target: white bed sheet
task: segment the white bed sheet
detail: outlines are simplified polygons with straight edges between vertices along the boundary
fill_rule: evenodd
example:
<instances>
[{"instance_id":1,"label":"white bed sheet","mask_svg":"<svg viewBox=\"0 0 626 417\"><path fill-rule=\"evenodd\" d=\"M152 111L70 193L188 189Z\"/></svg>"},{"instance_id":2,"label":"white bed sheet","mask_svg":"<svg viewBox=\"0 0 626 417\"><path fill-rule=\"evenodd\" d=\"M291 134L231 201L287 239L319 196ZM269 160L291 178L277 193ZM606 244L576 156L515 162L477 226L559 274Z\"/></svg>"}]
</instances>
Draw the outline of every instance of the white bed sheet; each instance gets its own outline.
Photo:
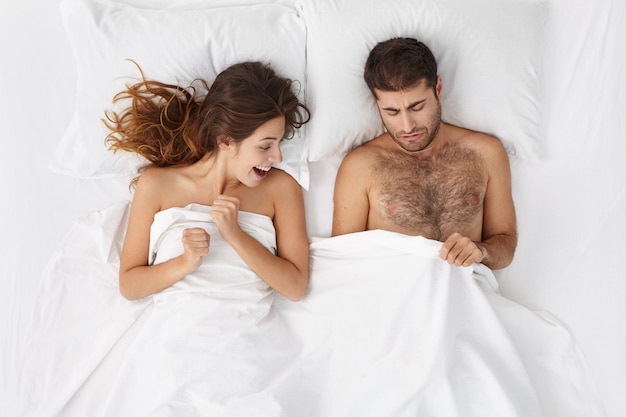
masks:
<instances>
[{"instance_id":1,"label":"white bed sheet","mask_svg":"<svg viewBox=\"0 0 626 417\"><path fill-rule=\"evenodd\" d=\"M272 292L218 234L208 206L194 204L157 213L151 229L151 251L157 264L181 253L180 229L197 225L212 234L211 251L199 269L159 294L130 302L119 296L117 271L130 203L122 202L82 217L76 222L52 258L44 274L33 323L27 337L22 378L24 417L84 417L86 410L98 417L208 416L361 417L441 416L490 417L605 417L594 380L575 340L550 314L534 312L498 294L494 274L486 266L454 267L438 258L441 242L379 230L375 230L329 238L318 238L311 244L310 285L306 298L296 304ZM241 227L269 249L275 249L274 229L268 217L240 211Z\"/></svg>"},{"instance_id":2,"label":"white bed sheet","mask_svg":"<svg viewBox=\"0 0 626 417\"><path fill-rule=\"evenodd\" d=\"M513 265L497 273L503 294L522 305L551 312L573 332L589 361L609 417L626 416L626 273L624 236L626 229L626 128L623 118L626 113L626 58L624 54L626 3L620 0L550 0L542 77L544 113L541 121L545 158L536 164L514 159L512 164L514 193L521 241ZM81 215L129 197L126 177L113 180L81 180L49 173L47 165L73 111L76 75L69 45L62 28L57 2L5 0L0 5L0 138L3 148L0 181L0 260L0 408L3 416L16 416L19 404L17 383L26 332L32 314L39 281L46 262L74 220ZM332 210L332 184L338 159L311 164L311 188L306 195L310 235L328 235Z\"/></svg>"}]
</instances>

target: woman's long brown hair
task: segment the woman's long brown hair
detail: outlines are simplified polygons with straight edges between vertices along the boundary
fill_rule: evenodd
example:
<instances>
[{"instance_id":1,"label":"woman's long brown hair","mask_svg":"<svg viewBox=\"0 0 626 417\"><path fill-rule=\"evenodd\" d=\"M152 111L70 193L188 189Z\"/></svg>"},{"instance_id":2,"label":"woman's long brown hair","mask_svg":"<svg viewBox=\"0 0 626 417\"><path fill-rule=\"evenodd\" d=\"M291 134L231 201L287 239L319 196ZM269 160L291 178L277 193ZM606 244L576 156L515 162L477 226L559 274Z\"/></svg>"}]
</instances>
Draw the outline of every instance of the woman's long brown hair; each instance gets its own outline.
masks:
<instances>
[{"instance_id":1,"label":"woman's long brown hair","mask_svg":"<svg viewBox=\"0 0 626 417\"><path fill-rule=\"evenodd\" d=\"M205 81L198 80L186 87L147 80L139 67L141 81L128 87L113 98L114 104L129 100L128 105L123 111L106 111L104 121L110 132L106 138L110 150L135 152L147 159L148 163L139 169L140 173L150 166L163 167L188 165L217 150L217 138L222 135L238 142L247 138L262 124L281 115L285 117L285 137L290 138L295 130L309 121L310 113L307 107L297 99L291 80L279 76L269 65L258 62L245 62L231 66L218 75L209 89ZM136 184L136 177L131 184Z\"/></svg>"}]
</instances>

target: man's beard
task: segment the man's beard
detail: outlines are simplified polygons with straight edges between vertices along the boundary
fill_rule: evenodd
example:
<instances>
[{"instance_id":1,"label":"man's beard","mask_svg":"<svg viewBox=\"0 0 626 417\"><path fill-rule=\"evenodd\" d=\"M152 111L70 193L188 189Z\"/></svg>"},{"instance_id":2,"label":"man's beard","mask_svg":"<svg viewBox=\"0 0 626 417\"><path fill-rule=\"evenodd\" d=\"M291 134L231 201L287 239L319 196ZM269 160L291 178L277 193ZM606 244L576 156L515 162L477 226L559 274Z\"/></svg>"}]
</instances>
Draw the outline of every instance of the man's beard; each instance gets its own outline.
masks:
<instances>
[{"instance_id":1,"label":"man's beard","mask_svg":"<svg viewBox=\"0 0 626 417\"><path fill-rule=\"evenodd\" d=\"M428 147L433 142L437 135L441 124L441 105L438 103L437 109L425 127L417 128L409 132L399 131L401 132L393 132L389 131L390 135L396 144L406 151L409 152L418 152ZM403 135L410 135L425 130L428 134L423 141L415 142L410 142L402 141L399 137Z\"/></svg>"}]
</instances>

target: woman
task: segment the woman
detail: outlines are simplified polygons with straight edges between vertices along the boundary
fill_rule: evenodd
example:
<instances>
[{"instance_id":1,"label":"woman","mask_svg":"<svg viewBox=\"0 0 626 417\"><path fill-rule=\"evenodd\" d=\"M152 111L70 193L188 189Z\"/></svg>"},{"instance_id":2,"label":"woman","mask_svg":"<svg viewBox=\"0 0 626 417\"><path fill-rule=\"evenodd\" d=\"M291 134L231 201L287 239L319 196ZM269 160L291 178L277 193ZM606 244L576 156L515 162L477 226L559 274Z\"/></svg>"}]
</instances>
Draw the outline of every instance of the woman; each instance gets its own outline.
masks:
<instances>
[{"instance_id":1,"label":"woman","mask_svg":"<svg viewBox=\"0 0 626 417\"><path fill-rule=\"evenodd\" d=\"M112 131L108 138L112 149L135 152L147 159L149 164L137 182L121 258L119 281L121 295L129 299L137 299L165 290L198 269L211 249L212 239L217 238L202 227L186 227L182 233L182 253L160 263L150 264L150 228L156 214L174 208L184 208L191 204L210 208L210 214L221 236L253 271L269 286L291 300L300 300L306 292L308 277L308 248L302 192L296 181L282 170L272 169L272 164L281 162L280 142L309 120L309 111L293 93L291 80L280 77L267 65L255 61L233 65L219 74L203 100L199 100L193 86L186 89L145 79L116 96L114 102L130 98L131 104L124 112L107 114L107 125ZM272 220L276 235L276 254L272 253L257 240L241 229L238 220L240 211L266 216Z\"/></svg>"},{"instance_id":2,"label":"woman","mask_svg":"<svg viewBox=\"0 0 626 417\"><path fill-rule=\"evenodd\" d=\"M125 202L98 213L97 218L71 230L73 249L61 253L51 269L56 281L46 299L53 306L35 320L26 355L25 415L79 417L89 409L99 416L257 416L280 417L299 415L314 400L301 373L299 341L283 323L283 314L273 303L277 292L294 301L303 297L307 289L309 256L302 193L295 179L271 165L281 161L280 141L308 121L309 112L292 91L292 82L277 75L269 66L251 61L231 66L219 75L201 101L194 87L183 88L143 79L115 97L114 102L129 104L123 110L107 114L111 149L135 152L149 161L133 184L136 188L132 203ZM117 242L124 236L121 254Z\"/></svg>"}]
</instances>

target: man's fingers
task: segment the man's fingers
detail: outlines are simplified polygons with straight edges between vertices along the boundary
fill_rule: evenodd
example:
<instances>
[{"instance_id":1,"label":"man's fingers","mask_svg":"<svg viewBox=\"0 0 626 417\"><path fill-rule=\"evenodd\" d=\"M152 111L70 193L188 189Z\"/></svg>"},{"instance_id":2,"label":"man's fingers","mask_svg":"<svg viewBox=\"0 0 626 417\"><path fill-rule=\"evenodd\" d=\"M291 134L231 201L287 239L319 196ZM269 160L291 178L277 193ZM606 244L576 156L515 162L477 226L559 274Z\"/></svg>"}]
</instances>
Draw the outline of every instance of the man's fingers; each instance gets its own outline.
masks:
<instances>
[{"instance_id":1,"label":"man's fingers","mask_svg":"<svg viewBox=\"0 0 626 417\"><path fill-rule=\"evenodd\" d=\"M482 257L482 253L476 244L470 239L457 233L454 233L445 241L440 250L440 258L447 261L448 263L460 266L469 266L475 262L479 262Z\"/></svg>"}]
</instances>

